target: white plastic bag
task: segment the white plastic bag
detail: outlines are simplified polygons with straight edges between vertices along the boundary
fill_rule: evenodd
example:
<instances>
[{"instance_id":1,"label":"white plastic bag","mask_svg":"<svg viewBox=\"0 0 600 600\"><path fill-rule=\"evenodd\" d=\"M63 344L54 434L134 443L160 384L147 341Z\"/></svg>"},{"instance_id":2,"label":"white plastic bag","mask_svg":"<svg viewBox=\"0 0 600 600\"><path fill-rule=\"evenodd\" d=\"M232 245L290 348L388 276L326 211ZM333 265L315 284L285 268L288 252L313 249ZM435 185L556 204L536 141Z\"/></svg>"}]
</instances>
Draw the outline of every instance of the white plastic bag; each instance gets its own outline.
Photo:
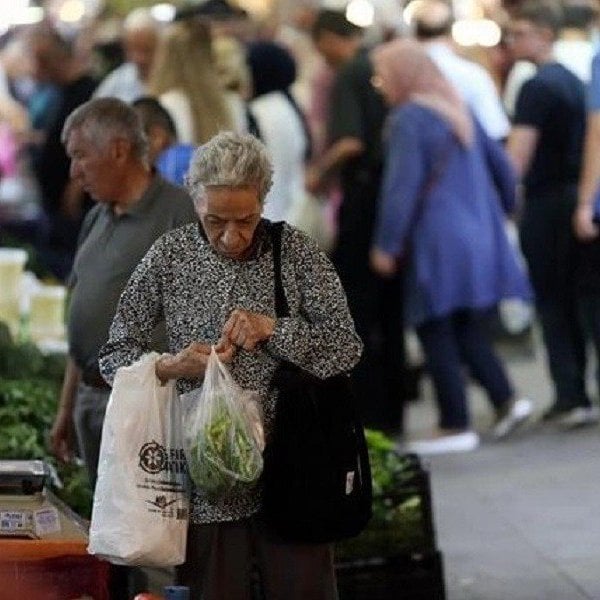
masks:
<instances>
[{"instance_id":1,"label":"white plastic bag","mask_svg":"<svg viewBox=\"0 0 600 600\"><path fill-rule=\"evenodd\" d=\"M264 435L261 415L255 392L244 390L233 380L226 367L222 364L213 348L210 355L202 387L181 396L184 413L184 445L190 477L201 492L213 499L225 496L237 486L250 485L256 482L262 472L263 463Z\"/></svg>"},{"instance_id":2,"label":"white plastic bag","mask_svg":"<svg viewBox=\"0 0 600 600\"><path fill-rule=\"evenodd\" d=\"M170 566L184 563L185 555L189 505L185 457L182 444L182 429L180 405L173 381L161 387L154 370L158 353L149 353L131 366L122 368L117 371L104 422L89 538L88 552L102 557L116 564L147 566Z\"/></svg>"}]
</instances>

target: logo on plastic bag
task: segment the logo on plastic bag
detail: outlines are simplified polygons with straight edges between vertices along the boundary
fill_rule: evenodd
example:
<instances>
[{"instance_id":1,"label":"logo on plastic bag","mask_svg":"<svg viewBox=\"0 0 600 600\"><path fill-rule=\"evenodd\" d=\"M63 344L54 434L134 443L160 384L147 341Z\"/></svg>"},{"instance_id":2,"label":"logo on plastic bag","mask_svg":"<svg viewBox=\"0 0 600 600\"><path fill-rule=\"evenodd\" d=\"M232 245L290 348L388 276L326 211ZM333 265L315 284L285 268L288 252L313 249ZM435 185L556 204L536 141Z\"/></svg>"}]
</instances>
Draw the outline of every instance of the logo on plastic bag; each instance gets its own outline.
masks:
<instances>
[{"instance_id":1,"label":"logo on plastic bag","mask_svg":"<svg viewBox=\"0 0 600 600\"><path fill-rule=\"evenodd\" d=\"M156 474L164 470L168 456L165 448L156 442L152 441L143 445L139 452L140 466L144 471L150 474Z\"/></svg>"},{"instance_id":2,"label":"logo on plastic bag","mask_svg":"<svg viewBox=\"0 0 600 600\"><path fill-rule=\"evenodd\" d=\"M160 444L153 440L152 442L145 443L141 448L139 452L139 466L147 473L154 475L164 471L175 473L186 473L186 465L185 456L182 448L166 448Z\"/></svg>"},{"instance_id":3,"label":"logo on plastic bag","mask_svg":"<svg viewBox=\"0 0 600 600\"><path fill-rule=\"evenodd\" d=\"M158 495L154 501L147 500L146 502L155 506L163 510L170 506L178 501L177 498L173 499L169 501L166 496L162 495Z\"/></svg>"}]
</instances>

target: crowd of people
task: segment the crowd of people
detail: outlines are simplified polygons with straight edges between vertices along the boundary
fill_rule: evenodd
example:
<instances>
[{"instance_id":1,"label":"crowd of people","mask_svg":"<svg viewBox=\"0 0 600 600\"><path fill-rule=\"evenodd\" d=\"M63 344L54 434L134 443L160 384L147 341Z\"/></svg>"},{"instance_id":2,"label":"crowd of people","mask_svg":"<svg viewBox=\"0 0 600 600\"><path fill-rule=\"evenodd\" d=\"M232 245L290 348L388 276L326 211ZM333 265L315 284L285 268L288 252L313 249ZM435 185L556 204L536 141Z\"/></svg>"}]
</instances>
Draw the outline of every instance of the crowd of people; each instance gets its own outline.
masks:
<instances>
[{"instance_id":1,"label":"crowd of people","mask_svg":"<svg viewBox=\"0 0 600 600\"><path fill-rule=\"evenodd\" d=\"M543 418L568 428L598 423L600 411L586 386L589 347L600 357L600 243L596 202L600 172L600 54L594 57L595 12L590 4L527 0L510 11L493 73L461 55L452 39L453 10L444 0L421 0L412 17L412 34L366 42L363 31L338 10L299 7L294 36L284 29L243 26L188 13L171 23L158 23L147 9L135 9L122 23L123 61L101 77L91 66L88 42L67 38L49 24L28 27L7 38L1 57L7 76L0 113L37 181L42 215L34 230L25 232L49 271L72 289L68 318L69 360L51 441L54 454L67 461L78 445L94 486L103 418L114 372L152 347L165 351L155 369L160 380L179 379L183 390L201 378L212 343L242 382L263 391L267 421L274 410L267 381L278 360L289 360L321 376L351 369L365 424L403 438L405 401L414 394L404 338L407 328L416 331L435 390L440 424L430 438L413 441L406 447L421 454L474 450L481 441L469 417L466 373L485 389L495 415L492 436L502 440L536 413L536 399L523 398L494 349L487 326L491 314L503 299L517 299L535 305L555 396ZM191 564L203 563L205 597L238 580L215 572L213 561L224 559L230 575L246 561L231 549L258 526L250 519L259 501L252 495L213 505L195 496L191 552L210 542L212 556L192 556L181 571L182 582L201 585ZM293 316L275 320L271 287L269 222L283 220L311 232L307 223L294 222L310 202L322 220L334 225L336 239L327 254L294 227L284 228L284 285ZM310 598L335 598L330 549L281 548L260 535L264 553L280 559L282 574L296 564L295 576L283 582L274 569L268 583L287 598L304 597L301 568L311 571L322 585ZM28 59L17 69L7 60L16 44ZM519 229L519 249L507 233L511 222ZM203 527L230 520L235 527Z\"/></svg>"}]
</instances>

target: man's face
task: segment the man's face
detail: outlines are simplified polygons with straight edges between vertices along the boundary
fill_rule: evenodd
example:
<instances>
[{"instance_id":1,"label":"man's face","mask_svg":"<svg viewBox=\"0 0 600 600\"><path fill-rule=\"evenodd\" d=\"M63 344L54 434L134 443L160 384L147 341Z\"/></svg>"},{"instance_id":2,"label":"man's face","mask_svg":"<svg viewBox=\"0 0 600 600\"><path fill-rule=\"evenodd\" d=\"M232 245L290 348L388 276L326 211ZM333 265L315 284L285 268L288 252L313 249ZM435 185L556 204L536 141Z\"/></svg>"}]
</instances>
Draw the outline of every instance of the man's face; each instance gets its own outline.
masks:
<instances>
[{"instance_id":1,"label":"man's face","mask_svg":"<svg viewBox=\"0 0 600 600\"><path fill-rule=\"evenodd\" d=\"M213 186L206 189L206 199L199 201L196 209L207 236L212 247L220 254L228 258L239 260L247 258L254 236L255 231L261 217L262 207L259 200L258 191L255 186L241 187Z\"/></svg>"},{"instance_id":2,"label":"man's face","mask_svg":"<svg viewBox=\"0 0 600 600\"><path fill-rule=\"evenodd\" d=\"M147 81L152 65L158 40L157 32L149 28L131 31L125 33L124 42L125 53L127 61L132 63L137 67L139 75L142 81Z\"/></svg>"},{"instance_id":3,"label":"man's face","mask_svg":"<svg viewBox=\"0 0 600 600\"><path fill-rule=\"evenodd\" d=\"M81 129L74 129L69 135L66 146L66 151L71 161L70 168L70 177L75 181L96 201L110 203L113 199L115 189L118 185L121 176L113 157L114 151L113 146L115 142L108 142L104 149L90 141Z\"/></svg>"},{"instance_id":4,"label":"man's face","mask_svg":"<svg viewBox=\"0 0 600 600\"><path fill-rule=\"evenodd\" d=\"M341 41L337 35L328 31L321 31L318 36L314 41L315 46L317 50L323 57L329 66L335 69L339 67L343 62L343 55L340 49Z\"/></svg>"},{"instance_id":5,"label":"man's face","mask_svg":"<svg viewBox=\"0 0 600 600\"><path fill-rule=\"evenodd\" d=\"M518 19L511 22L508 32L507 39L509 49L514 60L526 60L536 62L536 59L547 46L549 38L549 32L527 20Z\"/></svg>"},{"instance_id":6,"label":"man's face","mask_svg":"<svg viewBox=\"0 0 600 600\"><path fill-rule=\"evenodd\" d=\"M33 78L37 81L44 83L60 83L60 73L65 60L52 45L48 40L42 39L32 41L30 48L30 52L29 57L31 61Z\"/></svg>"}]
</instances>

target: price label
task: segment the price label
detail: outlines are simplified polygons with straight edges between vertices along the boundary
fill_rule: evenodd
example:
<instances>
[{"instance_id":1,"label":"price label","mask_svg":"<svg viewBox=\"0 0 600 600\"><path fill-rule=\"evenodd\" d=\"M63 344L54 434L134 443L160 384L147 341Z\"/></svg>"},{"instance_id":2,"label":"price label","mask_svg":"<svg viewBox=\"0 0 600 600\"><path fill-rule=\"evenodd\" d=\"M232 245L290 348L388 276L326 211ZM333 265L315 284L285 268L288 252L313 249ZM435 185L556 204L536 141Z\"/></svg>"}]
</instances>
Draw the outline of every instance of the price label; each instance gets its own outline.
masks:
<instances>
[{"instance_id":1,"label":"price label","mask_svg":"<svg viewBox=\"0 0 600 600\"><path fill-rule=\"evenodd\" d=\"M0 531L5 532L20 532L31 528L32 516L30 512L26 511L18 511L0 511Z\"/></svg>"},{"instance_id":2,"label":"price label","mask_svg":"<svg viewBox=\"0 0 600 600\"><path fill-rule=\"evenodd\" d=\"M40 536L58 532L61 530L60 519L57 509L53 507L47 507L34 512L35 534Z\"/></svg>"}]
</instances>

